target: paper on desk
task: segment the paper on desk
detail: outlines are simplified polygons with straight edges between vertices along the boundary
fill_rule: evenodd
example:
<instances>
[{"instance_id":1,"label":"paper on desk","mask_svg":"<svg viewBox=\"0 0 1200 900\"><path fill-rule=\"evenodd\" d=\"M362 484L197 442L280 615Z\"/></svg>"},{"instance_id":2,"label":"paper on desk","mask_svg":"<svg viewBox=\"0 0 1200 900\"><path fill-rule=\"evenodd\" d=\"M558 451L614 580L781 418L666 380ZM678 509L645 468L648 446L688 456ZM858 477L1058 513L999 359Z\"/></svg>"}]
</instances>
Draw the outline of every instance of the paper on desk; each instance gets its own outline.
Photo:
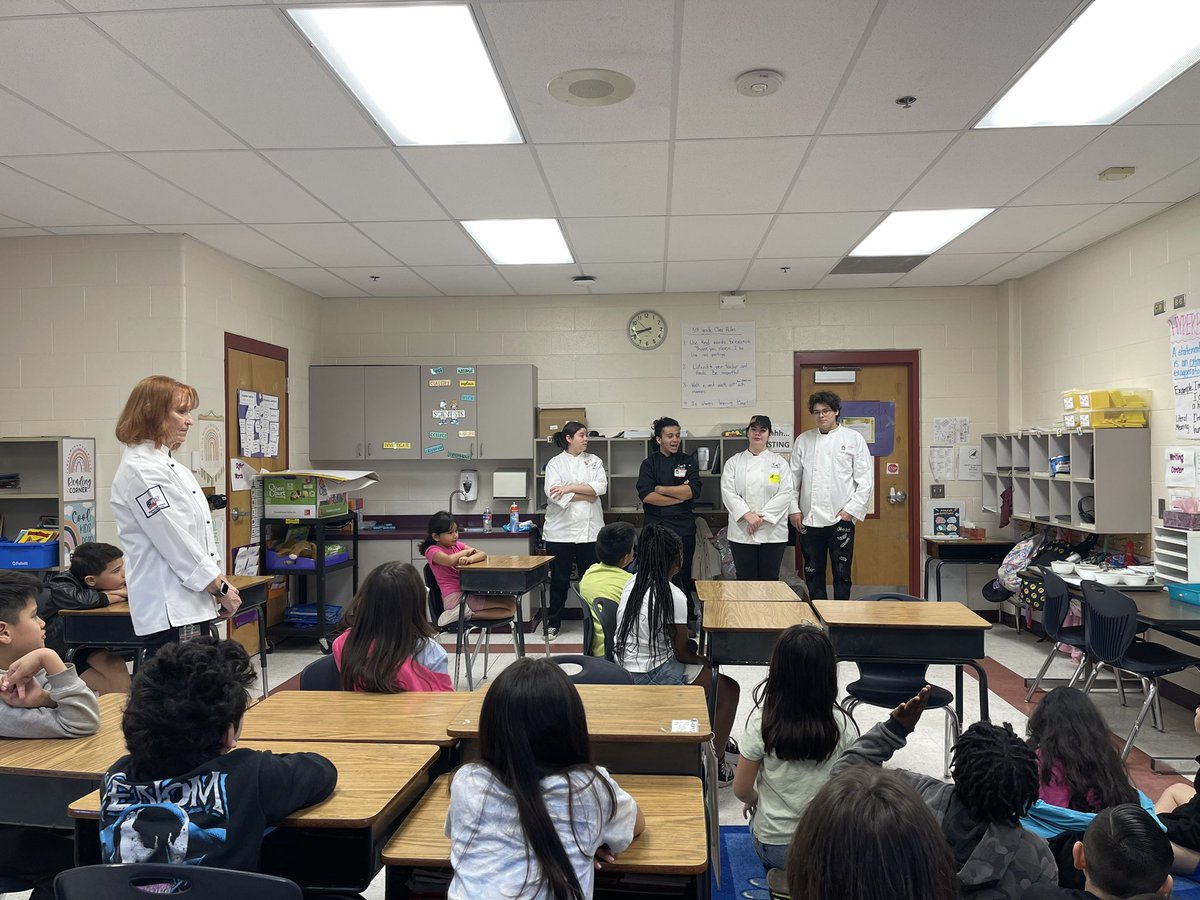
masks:
<instances>
[{"instance_id":1,"label":"paper on desk","mask_svg":"<svg viewBox=\"0 0 1200 900\"><path fill-rule=\"evenodd\" d=\"M698 720L694 718L686 720L672 720L671 731L675 733L683 732L688 733L694 733L698 732Z\"/></svg>"}]
</instances>

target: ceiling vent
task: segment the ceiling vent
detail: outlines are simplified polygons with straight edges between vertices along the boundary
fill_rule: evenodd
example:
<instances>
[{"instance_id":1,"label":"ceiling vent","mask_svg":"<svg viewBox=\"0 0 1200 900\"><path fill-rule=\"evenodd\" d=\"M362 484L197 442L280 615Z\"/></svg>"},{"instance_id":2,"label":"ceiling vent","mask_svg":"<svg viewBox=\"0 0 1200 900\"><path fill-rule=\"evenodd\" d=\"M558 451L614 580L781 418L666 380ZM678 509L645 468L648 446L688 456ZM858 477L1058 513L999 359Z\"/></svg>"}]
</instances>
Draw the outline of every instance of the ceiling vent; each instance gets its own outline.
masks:
<instances>
[{"instance_id":1,"label":"ceiling vent","mask_svg":"<svg viewBox=\"0 0 1200 900\"><path fill-rule=\"evenodd\" d=\"M829 275L897 274L907 273L927 259L929 255L909 255L905 256L845 257L830 271Z\"/></svg>"},{"instance_id":2,"label":"ceiling vent","mask_svg":"<svg viewBox=\"0 0 1200 900\"><path fill-rule=\"evenodd\" d=\"M577 69L561 73L548 83L547 88L552 97L570 105L588 107L613 105L627 99L634 93L635 83L630 77L619 72L605 69Z\"/></svg>"}]
</instances>

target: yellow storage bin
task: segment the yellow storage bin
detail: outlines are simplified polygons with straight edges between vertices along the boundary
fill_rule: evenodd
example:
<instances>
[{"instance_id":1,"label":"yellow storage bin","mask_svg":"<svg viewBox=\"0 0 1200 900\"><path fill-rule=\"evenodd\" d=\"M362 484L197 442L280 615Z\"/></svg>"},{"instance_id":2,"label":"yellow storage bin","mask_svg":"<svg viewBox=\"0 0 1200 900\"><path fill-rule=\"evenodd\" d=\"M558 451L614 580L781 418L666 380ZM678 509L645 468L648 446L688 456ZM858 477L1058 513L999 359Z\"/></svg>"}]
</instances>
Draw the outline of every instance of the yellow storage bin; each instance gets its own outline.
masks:
<instances>
[{"instance_id":1,"label":"yellow storage bin","mask_svg":"<svg viewBox=\"0 0 1200 900\"><path fill-rule=\"evenodd\" d=\"M1068 413L1075 411L1079 408L1079 402L1080 392L1077 388L1062 392L1062 401L1064 411Z\"/></svg>"},{"instance_id":2,"label":"yellow storage bin","mask_svg":"<svg viewBox=\"0 0 1200 900\"><path fill-rule=\"evenodd\" d=\"M1150 405L1151 392L1147 389L1133 388L1110 388L1084 391L1078 392L1077 409L1083 410L1104 411L1116 409L1147 409Z\"/></svg>"},{"instance_id":3,"label":"yellow storage bin","mask_svg":"<svg viewBox=\"0 0 1200 900\"><path fill-rule=\"evenodd\" d=\"M1096 409L1077 413L1078 423L1083 428L1138 428L1147 426L1147 409L1139 409L1125 408L1123 409Z\"/></svg>"}]
</instances>

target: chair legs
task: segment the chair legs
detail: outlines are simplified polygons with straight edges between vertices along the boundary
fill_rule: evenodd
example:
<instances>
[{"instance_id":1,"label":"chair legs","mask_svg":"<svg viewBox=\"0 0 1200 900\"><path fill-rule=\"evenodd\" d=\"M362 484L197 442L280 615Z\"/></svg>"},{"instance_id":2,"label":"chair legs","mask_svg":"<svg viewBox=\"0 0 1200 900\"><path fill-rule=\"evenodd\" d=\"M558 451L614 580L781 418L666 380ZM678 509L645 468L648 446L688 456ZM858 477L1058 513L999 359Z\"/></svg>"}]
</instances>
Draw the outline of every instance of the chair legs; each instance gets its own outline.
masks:
<instances>
[{"instance_id":1,"label":"chair legs","mask_svg":"<svg viewBox=\"0 0 1200 900\"><path fill-rule=\"evenodd\" d=\"M1072 676L1068 682L1068 686L1074 687L1079 679L1084 670L1089 664L1089 660L1086 653L1081 653L1079 662Z\"/></svg>"},{"instance_id":2,"label":"chair legs","mask_svg":"<svg viewBox=\"0 0 1200 900\"><path fill-rule=\"evenodd\" d=\"M1150 687L1145 700L1132 727L1121 754L1122 761L1126 760L1140 731L1146 715L1155 704L1159 695L1157 679L1150 679Z\"/></svg>"},{"instance_id":3,"label":"chair legs","mask_svg":"<svg viewBox=\"0 0 1200 900\"><path fill-rule=\"evenodd\" d=\"M1053 642L1039 671L1033 683L1028 690L1025 699L1027 703L1031 701L1034 694L1038 688L1049 667L1061 645L1057 642Z\"/></svg>"},{"instance_id":4,"label":"chair legs","mask_svg":"<svg viewBox=\"0 0 1200 900\"><path fill-rule=\"evenodd\" d=\"M961 724L951 704L943 708L946 714L944 744L944 774L948 779L951 775L950 766L952 749L959 739L961 732Z\"/></svg>"}]
</instances>

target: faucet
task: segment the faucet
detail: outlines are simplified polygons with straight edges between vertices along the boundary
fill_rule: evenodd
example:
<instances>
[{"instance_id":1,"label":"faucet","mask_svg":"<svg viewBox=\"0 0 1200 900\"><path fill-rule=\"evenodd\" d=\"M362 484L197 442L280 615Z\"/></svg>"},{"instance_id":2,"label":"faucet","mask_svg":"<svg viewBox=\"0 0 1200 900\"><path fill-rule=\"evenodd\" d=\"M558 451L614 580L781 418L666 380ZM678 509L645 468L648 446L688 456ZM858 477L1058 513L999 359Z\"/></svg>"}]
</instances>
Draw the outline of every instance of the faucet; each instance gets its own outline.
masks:
<instances>
[{"instance_id":1,"label":"faucet","mask_svg":"<svg viewBox=\"0 0 1200 900\"><path fill-rule=\"evenodd\" d=\"M452 491L449 496L448 503L448 511L453 519L453 499L457 496L465 501L467 498L465 491L459 488Z\"/></svg>"}]
</instances>

